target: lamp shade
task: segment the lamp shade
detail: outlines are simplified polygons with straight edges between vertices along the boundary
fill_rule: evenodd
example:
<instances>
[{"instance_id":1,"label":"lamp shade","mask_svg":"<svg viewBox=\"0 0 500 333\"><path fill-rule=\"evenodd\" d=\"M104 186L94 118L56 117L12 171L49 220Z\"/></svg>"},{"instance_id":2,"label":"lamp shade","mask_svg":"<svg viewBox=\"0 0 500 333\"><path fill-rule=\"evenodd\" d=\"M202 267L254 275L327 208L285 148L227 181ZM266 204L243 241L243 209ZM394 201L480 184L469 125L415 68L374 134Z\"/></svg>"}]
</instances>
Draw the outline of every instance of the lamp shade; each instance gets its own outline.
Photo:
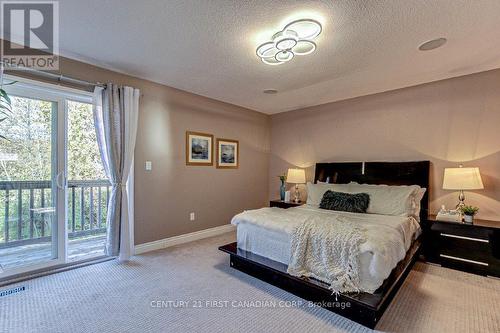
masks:
<instances>
[{"instance_id":1,"label":"lamp shade","mask_svg":"<svg viewBox=\"0 0 500 333\"><path fill-rule=\"evenodd\" d=\"M443 189L450 190L476 190L484 188L480 174L479 168L475 167L471 167L467 168L445 168L444 172Z\"/></svg>"},{"instance_id":2,"label":"lamp shade","mask_svg":"<svg viewBox=\"0 0 500 333\"><path fill-rule=\"evenodd\" d=\"M306 182L305 175L305 171L302 169L291 169L293 168L289 169L288 170L286 182L288 183L301 184Z\"/></svg>"}]
</instances>

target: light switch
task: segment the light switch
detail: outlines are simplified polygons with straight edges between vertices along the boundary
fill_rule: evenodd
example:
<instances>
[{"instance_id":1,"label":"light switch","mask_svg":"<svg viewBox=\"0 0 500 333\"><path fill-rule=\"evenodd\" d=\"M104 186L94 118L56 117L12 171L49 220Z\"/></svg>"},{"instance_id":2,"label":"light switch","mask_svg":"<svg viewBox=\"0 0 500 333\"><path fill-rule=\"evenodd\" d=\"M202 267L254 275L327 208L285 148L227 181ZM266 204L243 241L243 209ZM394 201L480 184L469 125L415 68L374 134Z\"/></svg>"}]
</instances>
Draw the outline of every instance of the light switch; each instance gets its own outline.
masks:
<instances>
[{"instance_id":1,"label":"light switch","mask_svg":"<svg viewBox=\"0 0 500 333\"><path fill-rule=\"evenodd\" d=\"M151 171L152 169L152 162L150 161L146 161L145 164L145 170L147 171Z\"/></svg>"}]
</instances>

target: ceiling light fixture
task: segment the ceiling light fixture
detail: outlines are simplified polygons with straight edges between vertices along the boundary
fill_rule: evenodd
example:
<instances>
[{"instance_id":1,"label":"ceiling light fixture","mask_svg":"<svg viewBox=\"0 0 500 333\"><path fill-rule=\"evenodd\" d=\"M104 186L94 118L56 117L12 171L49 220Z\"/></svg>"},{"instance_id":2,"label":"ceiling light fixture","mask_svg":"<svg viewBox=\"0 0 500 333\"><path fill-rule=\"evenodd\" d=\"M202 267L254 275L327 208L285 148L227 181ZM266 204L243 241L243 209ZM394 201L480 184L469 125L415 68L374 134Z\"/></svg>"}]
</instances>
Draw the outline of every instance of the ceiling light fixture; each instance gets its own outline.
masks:
<instances>
[{"instance_id":1,"label":"ceiling light fixture","mask_svg":"<svg viewBox=\"0 0 500 333\"><path fill-rule=\"evenodd\" d=\"M267 89L263 91L263 93L268 94L276 94L279 92L275 89Z\"/></svg>"},{"instance_id":2,"label":"ceiling light fixture","mask_svg":"<svg viewBox=\"0 0 500 333\"><path fill-rule=\"evenodd\" d=\"M435 49L440 47L444 45L447 41L447 39L445 38L439 38L425 42L419 46L419 50L423 51L427 51Z\"/></svg>"},{"instance_id":3,"label":"ceiling light fixture","mask_svg":"<svg viewBox=\"0 0 500 333\"><path fill-rule=\"evenodd\" d=\"M316 44L311 40L318 36L322 31L322 27L320 23L311 19L300 19L292 22L286 25L283 30L276 33L272 36L272 41L267 42L259 46L256 51L257 56L261 58L262 62L269 65L279 65L287 62L293 59L295 55L306 55L316 51Z\"/></svg>"}]
</instances>

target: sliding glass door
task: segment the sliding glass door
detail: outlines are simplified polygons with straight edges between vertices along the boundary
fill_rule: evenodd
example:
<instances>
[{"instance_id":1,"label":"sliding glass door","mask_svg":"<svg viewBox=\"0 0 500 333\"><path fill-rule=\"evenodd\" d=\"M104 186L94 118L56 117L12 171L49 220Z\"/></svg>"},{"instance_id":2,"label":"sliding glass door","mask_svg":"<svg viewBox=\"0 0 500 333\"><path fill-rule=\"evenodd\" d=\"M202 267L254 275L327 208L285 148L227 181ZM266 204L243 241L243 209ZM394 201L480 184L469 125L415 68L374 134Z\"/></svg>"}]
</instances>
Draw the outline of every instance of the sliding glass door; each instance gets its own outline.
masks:
<instances>
[{"instance_id":1,"label":"sliding glass door","mask_svg":"<svg viewBox=\"0 0 500 333\"><path fill-rule=\"evenodd\" d=\"M67 201L68 205L67 228L68 242L67 253L68 261L74 262L104 255L104 250L106 234L106 225L107 205L110 193L110 184L105 174L99 151L94 124L92 104L84 101L68 100L66 105L67 125L67 169L68 181L67 185L68 195Z\"/></svg>"},{"instance_id":2,"label":"sliding glass door","mask_svg":"<svg viewBox=\"0 0 500 333\"><path fill-rule=\"evenodd\" d=\"M12 85L3 87L11 97L12 114L0 124L0 134L6 138L0 140L0 279L36 270L104 255L104 243L106 228L106 213L109 183L104 174L96 140L92 114L92 94L26 80L22 80Z\"/></svg>"},{"instance_id":3,"label":"sliding glass door","mask_svg":"<svg viewBox=\"0 0 500 333\"><path fill-rule=\"evenodd\" d=\"M60 262L60 258L63 251L58 241L59 220L61 211L58 207L58 202L62 197L61 187L57 187L58 177L62 171L58 162L61 158L58 151L58 140L60 129L61 108L58 100L37 91L30 91L26 89L13 88L9 90L11 100L12 114L2 122L2 134L5 138L0 140L0 264L4 274L21 272L27 269L36 269Z\"/></svg>"}]
</instances>

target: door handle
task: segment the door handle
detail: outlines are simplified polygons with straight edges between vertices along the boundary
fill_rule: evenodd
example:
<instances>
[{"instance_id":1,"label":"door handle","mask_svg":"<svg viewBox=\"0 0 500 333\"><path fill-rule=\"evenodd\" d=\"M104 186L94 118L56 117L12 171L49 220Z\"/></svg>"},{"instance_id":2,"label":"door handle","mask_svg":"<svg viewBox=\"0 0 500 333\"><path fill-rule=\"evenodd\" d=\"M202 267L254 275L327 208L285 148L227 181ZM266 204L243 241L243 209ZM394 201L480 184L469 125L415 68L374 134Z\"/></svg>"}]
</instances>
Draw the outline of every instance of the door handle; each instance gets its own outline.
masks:
<instances>
[{"instance_id":1,"label":"door handle","mask_svg":"<svg viewBox=\"0 0 500 333\"><path fill-rule=\"evenodd\" d=\"M56 175L56 186L60 189L65 189L67 184L67 180L65 175L64 172L61 172ZM61 185L60 179L62 176L62 183Z\"/></svg>"},{"instance_id":2,"label":"door handle","mask_svg":"<svg viewBox=\"0 0 500 333\"><path fill-rule=\"evenodd\" d=\"M61 173L58 173L56 176L56 184L57 188L61 189L60 181L59 183Z\"/></svg>"}]
</instances>

